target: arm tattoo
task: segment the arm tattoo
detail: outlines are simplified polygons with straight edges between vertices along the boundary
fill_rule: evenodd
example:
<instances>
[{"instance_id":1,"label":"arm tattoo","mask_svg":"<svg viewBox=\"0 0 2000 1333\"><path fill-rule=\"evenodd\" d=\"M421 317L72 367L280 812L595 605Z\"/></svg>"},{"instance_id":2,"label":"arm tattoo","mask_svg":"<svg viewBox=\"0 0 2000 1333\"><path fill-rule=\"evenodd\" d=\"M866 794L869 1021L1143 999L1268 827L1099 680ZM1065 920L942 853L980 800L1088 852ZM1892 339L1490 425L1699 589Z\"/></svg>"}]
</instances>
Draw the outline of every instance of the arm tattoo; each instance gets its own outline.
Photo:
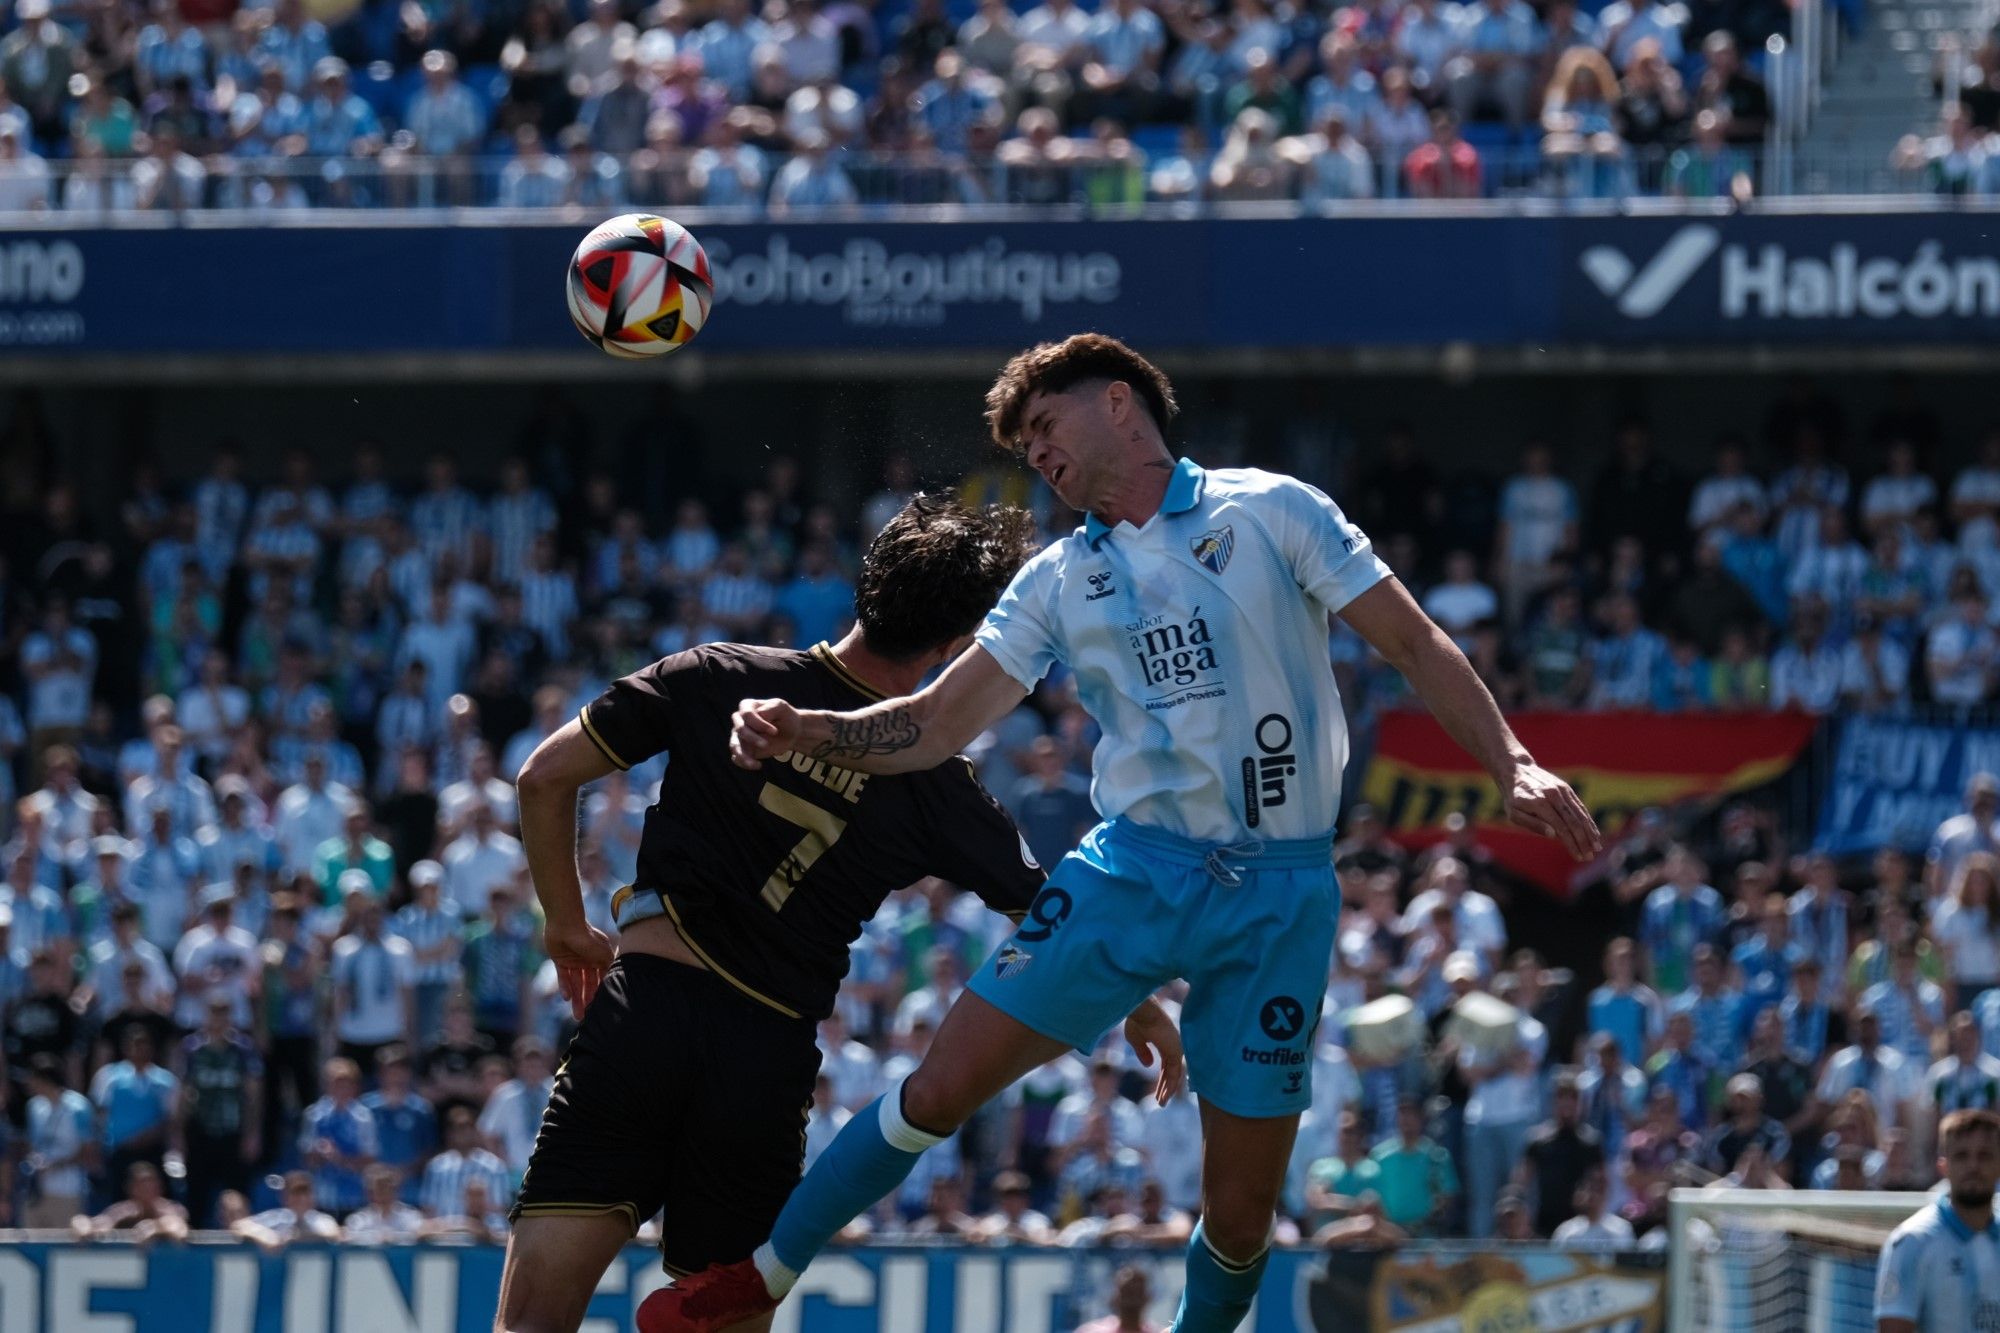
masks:
<instances>
[{"instance_id":1,"label":"arm tattoo","mask_svg":"<svg viewBox=\"0 0 2000 1333\"><path fill-rule=\"evenodd\" d=\"M898 706L883 712L873 712L833 719L831 736L810 751L813 758L829 759L856 758L873 754L890 754L913 747L920 739L920 729L913 720L908 706Z\"/></svg>"}]
</instances>

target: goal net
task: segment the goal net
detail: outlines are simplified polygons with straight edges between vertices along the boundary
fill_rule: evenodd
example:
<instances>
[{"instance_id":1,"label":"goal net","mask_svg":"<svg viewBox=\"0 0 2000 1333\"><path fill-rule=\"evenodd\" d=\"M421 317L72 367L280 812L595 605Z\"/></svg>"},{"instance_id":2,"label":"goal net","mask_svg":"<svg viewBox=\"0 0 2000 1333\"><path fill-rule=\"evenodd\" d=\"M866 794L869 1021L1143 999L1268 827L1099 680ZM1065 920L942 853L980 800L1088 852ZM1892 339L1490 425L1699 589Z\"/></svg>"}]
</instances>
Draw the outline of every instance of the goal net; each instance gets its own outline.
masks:
<instances>
[{"instance_id":1,"label":"goal net","mask_svg":"<svg viewBox=\"0 0 2000 1333\"><path fill-rule=\"evenodd\" d=\"M1892 1229L1930 1200L1922 1193L1675 1189L1670 1197L1669 1333L1874 1333L1873 1290L1877 1258Z\"/></svg>"}]
</instances>

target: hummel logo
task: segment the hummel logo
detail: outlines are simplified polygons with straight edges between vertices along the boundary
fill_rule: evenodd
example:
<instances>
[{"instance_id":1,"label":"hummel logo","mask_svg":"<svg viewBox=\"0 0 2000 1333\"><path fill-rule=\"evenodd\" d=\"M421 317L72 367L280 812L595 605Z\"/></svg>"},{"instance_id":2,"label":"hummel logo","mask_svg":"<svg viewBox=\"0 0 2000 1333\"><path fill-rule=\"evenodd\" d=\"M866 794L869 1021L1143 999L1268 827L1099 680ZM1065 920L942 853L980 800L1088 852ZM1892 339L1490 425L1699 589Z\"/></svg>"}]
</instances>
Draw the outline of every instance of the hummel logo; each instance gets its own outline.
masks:
<instances>
[{"instance_id":1,"label":"hummel logo","mask_svg":"<svg viewBox=\"0 0 2000 1333\"><path fill-rule=\"evenodd\" d=\"M1085 600L1099 600L1113 594L1117 590L1113 584L1113 573L1107 570L1088 575L1088 581L1095 591L1086 595Z\"/></svg>"},{"instance_id":2,"label":"hummel logo","mask_svg":"<svg viewBox=\"0 0 2000 1333\"><path fill-rule=\"evenodd\" d=\"M1602 245L1585 250L1578 260L1585 274L1607 298L1614 298L1620 312L1630 318L1643 319L1657 314L1684 286L1702 264L1720 247L1720 230L1708 224L1691 224L1680 229L1635 277L1632 261L1620 250Z\"/></svg>"}]
</instances>

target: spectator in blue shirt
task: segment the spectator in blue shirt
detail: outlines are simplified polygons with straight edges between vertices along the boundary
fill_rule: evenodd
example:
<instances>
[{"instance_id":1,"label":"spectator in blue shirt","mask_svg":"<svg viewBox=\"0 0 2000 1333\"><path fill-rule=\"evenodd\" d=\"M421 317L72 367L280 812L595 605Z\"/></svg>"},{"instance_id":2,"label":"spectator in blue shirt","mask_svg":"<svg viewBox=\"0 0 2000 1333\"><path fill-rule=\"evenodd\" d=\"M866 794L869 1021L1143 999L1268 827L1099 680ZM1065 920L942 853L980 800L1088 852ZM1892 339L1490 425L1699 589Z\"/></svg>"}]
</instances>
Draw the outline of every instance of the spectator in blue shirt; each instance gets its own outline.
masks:
<instances>
[{"instance_id":1,"label":"spectator in blue shirt","mask_svg":"<svg viewBox=\"0 0 2000 1333\"><path fill-rule=\"evenodd\" d=\"M1703 657L1697 642L1685 637L1669 638L1667 650L1656 663L1653 687L1653 707L1662 712L1700 711L1710 706L1712 673L1710 662Z\"/></svg>"},{"instance_id":2,"label":"spectator in blue shirt","mask_svg":"<svg viewBox=\"0 0 2000 1333\"><path fill-rule=\"evenodd\" d=\"M1320 71L1306 82L1306 124L1320 124L1329 108L1339 107L1348 125L1358 131L1368 120L1368 115L1382 100L1372 74L1360 63L1360 50L1354 46L1354 38L1345 32L1329 32L1320 41Z\"/></svg>"},{"instance_id":3,"label":"spectator in blue shirt","mask_svg":"<svg viewBox=\"0 0 2000 1333\"><path fill-rule=\"evenodd\" d=\"M1107 0L1088 25L1086 44L1090 56L1080 72L1090 116L1108 116L1125 124L1149 119L1158 88L1160 61L1165 48L1165 33L1157 14L1137 0Z\"/></svg>"},{"instance_id":4,"label":"spectator in blue shirt","mask_svg":"<svg viewBox=\"0 0 2000 1333\"><path fill-rule=\"evenodd\" d=\"M857 202L858 196L854 186L842 167L828 156L830 145L826 136L818 131L810 131L798 140L796 155L780 169L772 184L769 204L772 215L778 217L852 205Z\"/></svg>"},{"instance_id":5,"label":"spectator in blue shirt","mask_svg":"<svg viewBox=\"0 0 2000 1333\"><path fill-rule=\"evenodd\" d=\"M1670 1088L1676 1096L1683 1122L1698 1130L1708 1123L1712 1079L1716 1069L1695 1049L1695 1029L1692 1015L1684 1010L1672 1014L1667 1020L1663 1046L1646 1065L1651 1086Z\"/></svg>"},{"instance_id":6,"label":"spectator in blue shirt","mask_svg":"<svg viewBox=\"0 0 2000 1333\"><path fill-rule=\"evenodd\" d=\"M1778 1008L1784 1027L1786 1047L1817 1063L1827 1053L1844 1044L1846 1032L1845 1020L1821 995L1822 969L1817 959L1804 955L1794 964L1789 992Z\"/></svg>"},{"instance_id":7,"label":"spectator in blue shirt","mask_svg":"<svg viewBox=\"0 0 2000 1333\"><path fill-rule=\"evenodd\" d=\"M0 1014L18 997L25 993L27 988L29 963L31 955L11 942L12 909L0 904ZM158 950L153 950L154 956L158 957Z\"/></svg>"},{"instance_id":8,"label":"spectator in blue shirt","mask_svg":"<svg viewBox=\"0 0 2000 1333\"><path fill-rule=\"evenodd\" d=\"M400 1177L399 1194L405 1203L417 1203L423 1165L438 1146L437 1116L428 1101L413 1091L414 1067L407 1049L394 1044L379 1051L375 1060L380 1087L359 1100L375 1120L378 1161L397 1170Z\"/></svg>"},{"instance_id":9,"label":"spectator in blue shirt","mask_svg":"<svg viewBox=\"0 0 2000 1333\"><path fill-rule=\"evenodd\" d=\"M337 1057L324 1065L325 1096L304 1111L299 1147L312 1176L317 1206L338 1217L363 1206L366 1196L360 1173L380 1155L377 1126L372 1112L358 1100L361 1084L360 1068L351 1060Z\"/></svg>"},{"instance_id":10,"label":"spectator in blue shirt","mask_svg":"<svg viewBox=\"0 0 2000 1333\"><path fill-rule=\"evenodd\" d=\"M138 91L145 96L165 87L176 77L186 77L194 87L208 87L208 48L201 32L187 23L181 14L177 0L153 0L150 7L153 20L139 31L132 57L132 68Z\"/></svg>"},{"instance_id":11,"label":"spectator in blue shirt","mask_svg":"<svg viewBox=\"0 0 2000 1333\"><path fill-rule=\"evenodd\" d=\"M533 923L522 918L512 884L502 883L492 886L486 916L469 927L463 948L463 977L466 990L472 1001L477 1029L492 1040L497 1049L509 1048L521 1030L530 1005L529 984L536 970Z\"/></svg>"},{"instance_id":12,"label":"spectator in blue shirt","mask_svg":"<svg viewBox=\"0 0 2000 1333\"><path fill-rule=\"evenodd\" d=\"M992 92L966 69L963 57L956 50L946 50L934 62L934 77L922 85L913 96L916 121L928 131L939 151L949 154L960 154L966 152L972 126L1001 114L1000 106Z\"/></svg>"},{"instance_id":13,"label":"spectator in blue shirt","mask_svg":"<svg viewBox=\"0 0 2000 1333\"><path fill-rule=\"evenodd\" d=\"M754 15L749 0L723 0L721 14L701 28L692 43L694 50L700 55L705 76L723 84L733 102L741 102L750 94L753 53L772 39L768 27Z\"/></svg>"},{"instance_id":14,"label":"spectator in blue shirt","mask_svg":"<svg viewBox=\"0 0 2000 1333\"><path fill-rule=\"evenodd\" d=\"M447 50L424 51L424 85L416 91L402 117L402 126L416 137L415 151L439 159L476 149L486 133L486 108L458 78L458 57Z\"/></svg>"},{"instance_id":15,"label":"spectator in blue shirt","mask_svg":"<svg viewBox=\"0 0 2000 1333\"><path fill-rule=\"evenodd\" d=\"M1491 106L1501 119L1517 131L1527 123L1535 60L1542 47L1542 32L1532 9L1520 0L1475 0L1457 11L1456 30L1460 53L1445 65L1446 90L1454 113L1461 123L1480 118L1480 113Z\"/></svg>"},{"instance_id":16,"label":"spectator in blue shirt","mask_svg":"<svg viewBox=\"0 0 2000 1333\"><path fill-rule=\"evenodd\" d=\"M1976 772L1968 781L1964 795L1964 811L1942 821L1934 832L1927 854L1924 876L1926 893L1935 901L1955 885L1960 864L1973 853L2000 854L2000 778L1989 772Z\"/></svg>"},{"instance_id":17,"label":"spectator in blue shirt","mask_svg":"<svg viewBox=\"0 0 2000 1333\"><path fill-rule=\"evenodd\" d=\"M314 95L306 102L304 135L307 153L321 158L369 157L381 150L383 139L382 126L368 103L350 90L348 65L337 57L327 57L316 64L313 71ZM336 187L335 199L342 198L339 187L345 184L344 168L338 163L328 163L325 172L328 182Z\"/></svg>"},{"instance_id":18,"label":"spectator in blue shirt","mask_svg":"<svg viewBox=\"0 0 2000 1333\"><path fill-rule=\"evenodd\" d=\"M141 1027L127 1029L125 1059L100 1069L92 1084L91 1099L98 1111L101 1135L106 1155L106 1178L121 1181L132 1163L143 1161L160 1167L167 1145L167 1134L180 1084L171 1072L155 1063L154 1039Z\"/></svg>"},{"instance_id":19,"label":"spectator in blue shirt","mask_svg":"<svg viewBox=\"0 0 2000 1333\"><path fill-rule=\"evenodd\" d=\"M1832 858L1823 853L1812 853L1798 860L1794 874L1803 884L1787 901L1792 936L1806 953L1818 960L1823 970L1823 980L1829 991L1837 994L1844 985L1844 970L1849 959L1848 894L1838 886L1838 872Z\"/></svg>"},{"instance_id":20,"label":"spectator in blue shirt","mask_svg":"<svg viewBox=\"0 0 2000 1333\"><path fill-rule=\"evenodd\" d=\"M2000 987L1982 993L1973 1003L1969 1011L1978 1025L1981 1036L1981 1050L1988 1056L2000 1059Z\"/></svg>"},{"instance_id":21,"label":"spectator in blue shirt","mask_svg":"<svg viewBox=\"0 0 2000 1333\"><path fill-rule=\"evenodd\" d=\"M416 199L420 204L466 203L470 176L463 159L478 149L486 133L487 110L458 77L458 59L448 50L431 50L422 57L423 85L409 99L402 122L409 141L398 135L396 155L384 154L385 166L419 173ZM430 173L439 172L446 192L442 195L434 193L438 181Z\"/></svg>"},{"instance_id":22,"label":"spectator in blue shirt","mask_svg":"<svg viewBox=\"0 0 2000 1333\"><path fill-rule=\"evenodd\" d=\"M1635 48L1648 39L1658 41L1661 55L1669 65L1679 66L1684 56L1682 30L1688 22L1688 10L1679 3L1663 3L1659 0L1615 0L1598 14L1601 41L1614 66L1622 76L1632 62Z\"/></svg>"},{"instance_id":23,"label":"spectator in blue shirt","mask_svg":"<svg viewBox=\"0 0 2000 1333\"><path fill-rule=\"evenodd\" d=\"M1702 944L1694 950L1693 975L1694 987L1677 996L1669 1005L1669 1014L1686 1013L1694 1025L1694 1050L1711 1069L1728 1070L1739 1067L1747 1057L1746 1035L1741 1015L1744 1000L1740 993L1726 986L1721 956L1712 944Z\"/></svg>"},{"instance_id":24,"label":"spectator in blue shirt","mask_svg":"<svg viewBox=\"0 0 2000 1333\"><path fill-rule=\"evenodd\" d=\"M1605 610L1608 632L1591 646L1592 679L1588 700L1589 706L1600 709L1641 708L1650 704L1656 665L1665 654L1665 645L1657 633L1644 627L1636 601L1629 594L1619 593L1605 599Z\"/></svg>"},{"instance_id":25,"label":"spectator in blue shirt","mask_svg":"<svg viewBox=\"0 0 2000 1333\"><path fill-rule=\"evenodd\" d=\"M1090 797L1088 782L1068 771L1061 745L1053 736L1038 736L1029 747L1031 773L1011 795L1009 809L1013 812L1026 845L1040 865L1051 868L1079 842L1082 833L1097 822L1098 816Z\"/></svg>"},{"instance_id":26,"label":"spectator in blue shirt","mask_svg":"<svg viewBox=\"0 0 2000 1333\"><path fill-rule=\"evenodd\" d=\"M1720 940L1728 912L1719 892L1704 882L1706 868L1685 845L1670 848L1662 865L1662 883L1646 896L1640 929L1651 983L1659 994L1670 995L1686 990L1692 978L1692 962L1697 946Z\"/></svg>"},{"instance_id":27,"label":"spectator in blue shirt","mask_svg":"<svg viewBox=\"0 0 2000 1333\"><path fill-rule=\"evenodd\" d=\"M566 160L548 152L538 129L524 123L515 132L516 155L502 171L499 188L501 205L513 208L550 208L562 203L570 185L570 170Z\"/></svg>"},{"instance_id":28,"label":"spectator in blue shirt","mask_svg":"<svg viewBox=\"0 0 2000 1333\"><path fill-rule=\"evenodd\" d=\"M27 1071L26 1143L28 1164L33 1170L37 1196L29 1202L17 1225L33 1228L63 1227L85 1207L89 1177L99 1158L91 1101L67 1086L62 1059L46 1052L33 1057Z\"/></svg>"},{"instance_id":29,"label":"spectator in blue shirt","mask_svg":"<svg viewBox=\"0 0 2000 1333\"><path fill-rule=\"evenodd\" d=\"M1726 511L1719 537L1723 568L1750 593L1767 619L1774 624L1785 624L1790 605L1784 557L1777 545L1764 533L1764 520L1756 505L1746 500L1737 502Z\"/></svg>"},{"instance_id":30,"label":"spectator in blue shirt","mask_svg":"<svg viewBox=\"0 0 2000 1333\"><path fill-rule=\"evenodd\" d=\"M1743 1023L1746 1028L1755 1021L1757 1014L1782 1002L1789 987L1792 971L1804 952L1790 939L1789 916L1781 899L1765 902L1756 932L1737 946L1730 956L1740 980L1744 1003Z\"/></svg>"},{"instance_id":31,"label":"spectator in blue shirt","mask_svg":"<svg viewBox=\"0 0 2000 1333\"><path fill-rule=\"evenodd\" d=\"M1946 1016L1944 996L1940 987L1918 974L1916 941L1907 936L1892 944L1890 977L1867 988L1860 996L1860 1004L1873 1010L1880 1022L1883 1043L1898 1050L1918 1068L1928 1068L1932 1055L1932 1038L1944 1027Z\"/></svg>"},{"instance_id":32,"label":"spectator in blue shirt","mask_svg":"<svg viewBox=\"0 0 2000 1333\"><path fill-rule=\"evenodd\" d=\"M1620 937L1607 946L1604 957L1605 982L1588 996L1588 1025L1590 1032L1607 1032L1617 1039L1626 1060L1633 1065L1644 1065L1651 1046L1659 1036L1664 1015L1658 995L1636 980L1636 952L1632 940Z\"/></svg>"},{"instance_id":33,"label":"spectator in blue shirt","mask_svg":"<svg viewBox=\"0 0 2000 1333\"><path fill-rule=\"evenodd\" d=\"M743 123L735 113L725 116L711 128L709 144L696 152L689 166L689 181L702 203L714 207L747 207L762 204L769 171L762 150L743 141Z\"/></svg>"},{"instance_id":34,"label":"spectator in blue shirt","mask_svg":"<svg viewBox=\"0 0 2000 1333\"><path fill-rule=\"evenodd\" d=\"M800 554L796 572L792 580L779 590L773 607L792 621L799 645L836 641L853 619L854 586L837 568L833 550L822 543L807 546Z\"/></svg>"},{"instance_id":35,"label":"spectator in blue shirt","mask_svg":"<svg viewBox=\"0 0 2000 1333\"><path fill-rule=\"evenodd\" d=\"M1622 1149L1628 1134L1642 1124L1647 1110L1649 1084L1642 1070L1626 1061L1619 1041L1610 1033L1598 1033L1591 1037L1589 1063L1575 1078L1582 1105L1582 1119L1599 1134L1607 1157L1616 1158Z\"/></svg>"},{"instance_id":36,"label":"spectator in blue shirt","mask_svg":"<svg viewBox=\"0 0 2000 1333\"><path fill-rule=\"evenodd\" d=\"M45 883L36 882L42 863L38 848L21 842L9 857L7 879L0 886L0 906L10 910L12 925L11 946L30 956L46 947L55 949L67 960L76 943L61 897Z\"/></svg>"},{"instance_id":37,"label":"spectator in blue shirt","mask_svg":"<svg viewBox=\"0 0 2000 1333\"><path fill-rule=\"evenodd\" d=\"M316 80L316 68L332 54L327 35L320 23L305 16L301 0L278 0L274 10L274 19L257 40L259 57L269 58L282 70L286 89L303 95L310 81Z\"/></svg>"}]
</instances>

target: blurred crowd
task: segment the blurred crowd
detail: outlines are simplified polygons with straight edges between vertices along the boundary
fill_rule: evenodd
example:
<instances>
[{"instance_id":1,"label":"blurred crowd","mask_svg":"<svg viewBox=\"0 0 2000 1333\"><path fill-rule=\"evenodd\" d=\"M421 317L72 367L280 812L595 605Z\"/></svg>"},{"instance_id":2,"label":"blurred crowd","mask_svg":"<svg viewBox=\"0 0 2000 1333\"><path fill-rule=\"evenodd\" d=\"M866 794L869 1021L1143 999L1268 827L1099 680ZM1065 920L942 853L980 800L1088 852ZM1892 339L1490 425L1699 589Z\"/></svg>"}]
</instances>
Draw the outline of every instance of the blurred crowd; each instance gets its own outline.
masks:
<instances>
[{"instance_id":1,"label":"blurred crowd","mask_svg":"<svg viewBox=\"0 0 2000 1333\"><path fill-rule=\"evenodd\" d=\"M1104 0L1090 8L1055 0L1016 10L1005 0L703 0L282 0L13 0L0 27L0 211L231 208L265 211L321 206L753 207L778 215L875 204L1008 203L1118 207L1150 200L1338 200L1388 194L1465 198L1497 193L1748 195L1771 101L1756 71L1766 37L1790 22L1778 0L1356 0Z\"/></svg>"},{"instance_id":2,"label":"blurred crowd","mask_svg":"<svg viewBox=\"0 0 2000 1333\"><path fill-rule=\"evenodd\" d=\"M1966 41L1948 40L1933 84L1942 101L1938 124L1930 135L1910 133L1897 144L1891 160L1898 169L1937 195L1992 196L2000 193L2000 31L1989 25Z\"/></svg>"},{"instance_id":3,"label":"blurred crowd","mask_svg":"<svg viewBox=\"0 0 2000 1333\"><path fill-rule=\"evenodd\" d=\"M501 1235L571 1022L540 940L510 781L532 749L614 678L691 644L730 638L800 646L838 638L849 622L858 551L924 480L898 455L860 503L829 504L794 459L775 454L725 514L656 478L657 448L599 467L556 399L544 399L523 436L556 443L495 459L473 486L446 453L398 466L363 439L333 468L300 449L256 456L225 444L185 476L135 460L115 494L53 475L0 539L0 1223L105 1229L227 1226L266 1246L300 1236ZM1937 1112L2000 1100L2000 784L1982 776L1920 864L1889 848L1863 868L1794 853L1777 819L1749 805L1685 828L1656 811L1635 820L1574 905L1604 957L1557 968L1536 953L1528 901L1458 816L1439 845L1412 856L1363 808L1348 810L1335 854L1346 907L1287 1201L1287 1235L1358 1244L1456 1232L1621 1243L1654 1233L1669 1182L1860 1188L1922 1181ZM1976 709L1997 684L1991 590L2000 566L2000 435L1950 441L1906 382L1866 424L1804 380L1775 399L1758 435L1719 439L1706 468L1682 473L1632 419L1585 472L1531 441L1508 477L1446 473L1404 428L1339 462L1295 438L1302 474L1325 481L1510 708ZM1116 1041L1034 1072L939 1150L854 1233L1067 1244L1185 1237L1199 1188L1199 1117L1190 1099L1146 1103L1147 1076ZM808 1155L914 1061L1007 924L946 882L898 889L852 950L806 1135ZM1093 726L1060 672L970 750L975 767L1049 865L1095 820L1086 785ZM580 812L586 912L608 931L664 757L592 787ZM1390 670L1340 630L1329 643L1360 749L1380 711L1410 703ZM967 499L1029 504L1052 535L1076 520L1011 462L964 480ZM1246 449L1218 404L1194 452L1215 465Z\"/></svg>"}]
</instances>

